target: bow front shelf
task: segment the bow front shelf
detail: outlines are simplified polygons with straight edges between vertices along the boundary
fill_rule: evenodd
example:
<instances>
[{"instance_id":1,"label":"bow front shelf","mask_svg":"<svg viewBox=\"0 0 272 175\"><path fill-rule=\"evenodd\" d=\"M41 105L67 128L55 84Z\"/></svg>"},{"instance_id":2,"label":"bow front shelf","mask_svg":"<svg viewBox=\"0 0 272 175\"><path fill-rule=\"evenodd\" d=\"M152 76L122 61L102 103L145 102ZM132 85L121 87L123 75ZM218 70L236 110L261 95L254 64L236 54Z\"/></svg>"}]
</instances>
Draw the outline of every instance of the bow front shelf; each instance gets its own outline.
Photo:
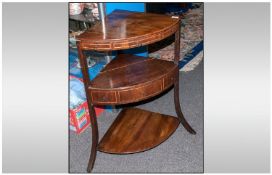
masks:
<instances>
[{"instance_id":1,"label":"bow front shelf","mask_svg":"<svg viewBox=\"0 0 272 175\"><path fill-rule=\"evenodd\" d=\"M195 134L195 132L187 122L184 117L181 111L179 101L179 72L178 65L180 50L180 35L179 31L180 19L176 17L155 14L134 12L117 10L106 17L104 24L98 23L77 37L77 45L83 77L90 115L92 130L92 148L87 171L90 172L94 165L97 150L108 153L123 154L141 152L153 148L166 140L176 129L181 122L188 132ZM119 54L109 63L104 68L91 82L89 78L87 62L85 54L86 50L106 51L119 50L133 48L153 43L163 39L175 33L175 58L173 62L152 58L143 57L127 54ZM136 102L150 98L159 94L172 86L174 84L174 95L175 109L178 117L166 115L135 108L124 109L117 117L98 145L98 129L94 107L96 105L115 105L126 104Z\"/></svg>"},{"instance_id":2,"label":"bow front shelf","mask_svg":"<svg viewBox=\"0 0 272 175\"><path fill-rule=\"evenodd\" d=\"M133 48L150 44L163 39L171 35L177 31L179 27L179 19L175 17L167 16L163 15L133 12L121 10L117 10L112 13L106 17L104 28L100 21L91 28L84 33L77 37L80 42L82 49L87 50L108 51L126 49Z\"/></svg>"},{"instance_id":3,"label":"bow front shelf","mask_svg":"<svg viewBox=\"0 0 272 175\"><path fill-rule=\"evenodd\" d=\"M172 85L174 81L174 73L178 70L178 66L173 63L173 62L151 58L148 58L124 54L119 55L107 65L95 79L90 84L89 89L93 103L101 105L110 104L125 104L135 102L149 98L154 96L158 94Z\"/></svg>"}]
</instances>

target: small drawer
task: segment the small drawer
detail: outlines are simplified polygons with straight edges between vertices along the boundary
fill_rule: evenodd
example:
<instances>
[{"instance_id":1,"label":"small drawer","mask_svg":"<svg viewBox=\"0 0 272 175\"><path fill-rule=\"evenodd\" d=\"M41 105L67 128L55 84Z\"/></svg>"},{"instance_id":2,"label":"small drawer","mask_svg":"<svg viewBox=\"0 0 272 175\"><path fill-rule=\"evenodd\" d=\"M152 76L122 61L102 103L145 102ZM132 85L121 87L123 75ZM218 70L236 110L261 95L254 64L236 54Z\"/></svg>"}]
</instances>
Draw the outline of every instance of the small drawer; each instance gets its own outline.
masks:
<instances>
[{"instance_id":1,"label":"small drawer","mask_svg":"<svg viewBox=\"0 0 272 175\"><path fill-rule=\"evenodd\" d=\"M82 48L92 50L110 50L111 48L111 44L110 43L100 44L94 44L86 43L82 43Z\"/></svg>"},{"instance_id":2,"label":"small drawer","mask_svg":"<svg viewBox=\"0 0 272 175\"><path fill-rule=\"evenodd\" d=\"M117 102L115 92L100 91L96 91L92 90L91 93L93 103L104 103L102 104L111 103L115 103Z\"/></svg>"},{"instance_id":3,"label":"small drawer","mask_svg":"<svg viewBox=\"0 0 272 175\"><path fill-rule=\"evenodd\" d=\"M133 89L121 91L119 92L120 98L120 102L122 103L131 102L135 102L139 101L143 99L146 99L147 97L151 97L157 94L162 91L162 81L160 80L155 81L157 82L153 82L147 85Z\"/></svg>"}]
</instances>

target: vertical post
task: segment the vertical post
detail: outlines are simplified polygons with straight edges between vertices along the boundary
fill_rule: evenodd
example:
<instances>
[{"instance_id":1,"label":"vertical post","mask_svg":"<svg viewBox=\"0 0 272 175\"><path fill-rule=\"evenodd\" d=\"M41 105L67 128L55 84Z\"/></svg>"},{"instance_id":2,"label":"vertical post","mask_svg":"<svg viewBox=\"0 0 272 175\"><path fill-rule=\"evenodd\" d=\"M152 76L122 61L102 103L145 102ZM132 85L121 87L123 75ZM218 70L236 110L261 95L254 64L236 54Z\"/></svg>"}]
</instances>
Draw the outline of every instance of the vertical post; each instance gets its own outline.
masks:
<instances>
[{"instance_id":1,"label":"vertical post","mask_svg":"<svg viewBox=\"0 0 272 175\"><path fill-rule=\"evenodd\" d=\"M178 116L179 120L183 126L188 132L192 134L196 134L196 133L186 120L183 114L180 106L179 93L179 70L177 67L177 69L174 80L174 97L175 109ZM176 32L175 33L175 51L174 62L177 66L179 65L180 53L180 25L179 25L178 24L178 28ZM180 24L180 21L179 23Z\"/></svg>"},{"instance_id":2,"label":"vertical post","mask_svg":"<svg viewBox=\"0 0 272 175\"><path fill-rule=\"evenodd\" d=\"M92 133L92 143L90 156L88 164L87 172L91 172L93 168L96 157L98 141L99 136L98 135L98 128L95 110L91 100L91 97L89 93L88 88L90 84L90 79L88 71L88 66L86 57L83 52L82 50L79 42L77 42L78 53L80 61L80 63L82 71L84 84L85 90L88 106L90 119L91 123Z\"/></svg>"},{"instance_id":3,"label":"vertical post","mask_svg":"<svg viewBox=\"0 0 272 175\"><path fill-rule=\"evenodd\" d=\"M103 3L98 3L98 7L100 22L101 20L102 29L104 37L105 37L106 33L105 18L105 12Z\"/></svg>"},{"instance_id":4,"label":"vertical post","mask_svg":"<svg viewBox=\"0 0 272 175\"><path fill-rule=\"evenodd\" d=\"M175 44L174 59L174 63L177 65L179 65L180 53L180 21L179 19L178 27L179 27L177 31L175 33Z\"/></svg>"},{"instance_id":5,"label":"vertical post","mask_svg":"<svg viewBox=\"0 0 272 175\"><path fill-rule=\"evenodd\" d=\"M106 37L106 33L105 18L105 10L104 3L98 3L98 8L101 22L102 26L103 36ZM109 63L111 60L111 55L110 57L109 53L106 53L105 59L106 57L106 63Z\"/></svg>"}]
</instances>

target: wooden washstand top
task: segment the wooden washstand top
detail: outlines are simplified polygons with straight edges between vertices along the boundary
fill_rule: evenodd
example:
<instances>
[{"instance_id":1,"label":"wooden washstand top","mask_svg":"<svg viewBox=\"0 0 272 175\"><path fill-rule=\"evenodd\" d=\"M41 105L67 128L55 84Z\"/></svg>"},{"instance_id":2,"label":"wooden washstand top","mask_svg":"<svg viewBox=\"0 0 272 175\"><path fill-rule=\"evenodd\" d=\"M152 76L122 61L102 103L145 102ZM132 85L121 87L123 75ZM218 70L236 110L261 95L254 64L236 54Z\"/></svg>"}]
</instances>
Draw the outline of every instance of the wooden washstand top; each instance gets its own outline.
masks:
<instances>
[{"instance_id":1,"label":"wooden washstand top","mask_svg":"<svg viewBox=\"0 0 272 175\"><path fill-rule=\"evenodd\" d=\"M101 22L99 22L85 32L78 36L76 40L79 40L80 45L83 50L90 50L105 51L126 49L133 48L150 44L163 39L171 35L177 31L179 27L179 17L175 16L169 16L157 14L147 13L134 12L122 10L116 10L106 17L105 22L105 28L103 29Z\"/></svg>"}]
</instances>

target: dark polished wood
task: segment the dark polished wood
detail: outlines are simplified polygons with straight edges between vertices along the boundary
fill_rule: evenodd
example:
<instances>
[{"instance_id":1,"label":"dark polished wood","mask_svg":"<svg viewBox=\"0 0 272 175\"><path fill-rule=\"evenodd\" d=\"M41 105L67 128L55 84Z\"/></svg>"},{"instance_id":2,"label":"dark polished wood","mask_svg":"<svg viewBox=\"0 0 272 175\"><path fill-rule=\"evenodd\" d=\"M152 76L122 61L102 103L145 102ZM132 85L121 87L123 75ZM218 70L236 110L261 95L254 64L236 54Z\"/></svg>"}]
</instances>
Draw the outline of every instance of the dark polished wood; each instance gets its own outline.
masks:
<instances>
[{"instance_id":1,"label":"dark polished wood","mask_svg":"<svg viewBox=\"0 0 272 175\"><path fill-rule=\"evenodd\" d=\"M175 109L179 119L183 126L188 132L192 134L196 134L196 133L184 117L184 116L180 107L179 94L179 87L178 76L174 78L178 80L176 81L175 79L174 88L174 97Z\"/></svg>"},{"instance_id":2,"label":"dark polished wood","mask_svg":"<svg viewBox=\"0 0 272 175\"><path fill-rule=\"evenodd\" d=\"M91 151L88 164L87 171L88 172L90 173L92 171L96 157L97 152L98 140L99 136L98 138L98 128L96 118L96 114L94 108L94 106L90 106L92 107L89 107L90 113L91 122L92 132L92 144Z\"/></svg>"},{"instance_id":3,"label":"dark polished wood","mask_svg":"<svg viewBox=\"0 0 272 175\"><path fill-rule=\"evenodd\" d=\"M188 132L192 134L196 134L196 133L192 128L184 117L184 116L180 107L179 94L179 71L178 71L174 74L176 74L174 77L174 97L175 109L179 119L183 126ZM175 52L174 63L178 65L180 54L180 33L178 30L175 34Z\"/></svg>"},{"instance_id":4,"label":"dark polished wood","mask_svg":"<svg viewBox=\"0 0 272 175\"><path fill-rule=\"evenodd\" d=\"M91 126L92 128L92 143L90 156L88 164L87 171L88 172L90 173L92 171L96 157L97 152L98 140L99 136L98 133L98 129L96 115L93 104L91 100L92 99L88 97L88 93L87 95L87 100L90 117ZM80 47L78 45L78 51L80 62L82 72L83 76L84 85L85 89L85 92L88 92L88 87L90 83L90 79L89 77L87 61L86 57Z\"/></svg>"},{"instance_id":5,"label":"dark polished wood","mask_svg":"<svg viewBox=\"0 0 272 175\"><path fill-rule=\"evenodd\" d=\"M106 28L102 29L101 24L97 24L79 36L77 43L79 57L82 70L84 83L91 120L92 132L92 147L87 171L91 172L95 162L97 150L109 153L116 153L120 154L140 152L150 149L158 145L164 141L173 133L181 122L188 132L195 134L195 132L185 119L180 108L179 95L179 74L178 63L180 55L180 35L179 31L180 19L162 15L154 14L133 12L117 10L107 17L106 22ZM106 66L98 75L94 80L90 81L86 57L83 52L85 50L90 50L107 51L131 48L149 44L165 38L175 33L175 57L174 62L167 61L130 55L119 55ZM98 147L98 128L94 109L94 105L108 105L125 104L140 101L154 96L159 94L168 88L174 84L174 97L175 107L178 118L170 116L133 108L123 110L119 115L102 139Z\"/></svg>"},{"instance_id":6,"label":"dark polished wood","mask_svg":"<svg viewBox=\"0 0 272 175\"><path fill-rule=\"evenodd\" d=\"M174 82L174 72L178 70L178 66L172 62L163 60L156 59L137 56L124 54L119 55L107 65L95 79L90 83L89 90L92 100L93 104L105 105L106 104L125 104L140 101L154 96L160 93L171 86Z\"/></svg>"},{"instance_id":7,"label":"dark polished wood","mask_svg":"<svg viewBox=\"0 0 272 175\"><path fill-rule=\"evenodd\" d=\"M106 17L105 21L105 28L103 28L100 21L91 28L82 34L76 37L80 41L81 49L87 49L101 51L117 50L133 48L150 44L163 39L173 34L178 30L179 26L179 17L173 17L164 15L148 13L133 12L129 11L121 10L116 10Z\"/></svg>"},{"instance_id":8,"label":"dark polished wood","mask_svg":"<svg viewBox=\"0 0 272 175\"><path fill-rule=\"evenodd\" d=\"M97 150L108 153L121 154L126 154L140 152L153 148L163 142L175 131L179 124L179 120L175 117L170 116L152 112L140 109L134 108L128 108L120 112L120 113L100 142Z\"/></svg>"},{"instance_id":9,"label":"dark polished wood","mask_svg":"<svg viewBox=\"0 0 272 175\"><path fill-rule=\"evenodd\" d=\"M175 51L174 56L174 63L177 65L179 65L180 55L180 31L179 30L175 32L175 46L174 46L175 48L174 53Z\"/></svg>"}]
</instances>

